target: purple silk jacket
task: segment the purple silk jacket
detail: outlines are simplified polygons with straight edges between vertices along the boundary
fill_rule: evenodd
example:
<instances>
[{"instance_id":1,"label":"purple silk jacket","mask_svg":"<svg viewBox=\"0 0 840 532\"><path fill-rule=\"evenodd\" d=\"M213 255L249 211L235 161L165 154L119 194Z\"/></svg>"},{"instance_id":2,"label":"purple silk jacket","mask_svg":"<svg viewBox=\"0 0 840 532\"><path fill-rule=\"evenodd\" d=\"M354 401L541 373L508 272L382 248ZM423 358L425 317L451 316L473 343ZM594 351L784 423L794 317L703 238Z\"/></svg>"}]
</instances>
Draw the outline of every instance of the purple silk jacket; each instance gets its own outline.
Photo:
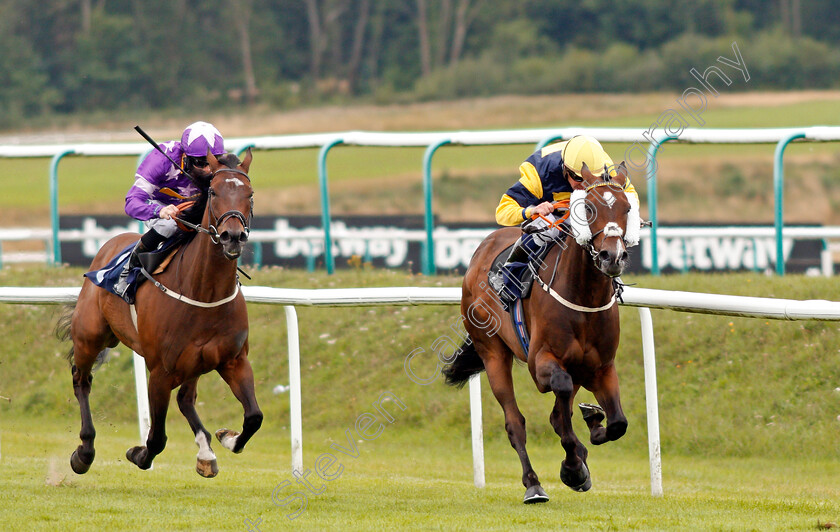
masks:
<instances>
[{"instance_id":1,"label":"purple silk jacket","mask_svg":"<svg viewBox=\"0 0 840 532\"><path fill-rule=\"evenodd\" d=\"M149 153L139 166L135 175L135 182L126 195L125 208L126 214L138 220L144 221L157 218L162 206L180 204L201 191L162 154L156 150ZM182 162L183 150L179 141L170 141L159 145L175 162Z\"/></svg>"}]
</instances>

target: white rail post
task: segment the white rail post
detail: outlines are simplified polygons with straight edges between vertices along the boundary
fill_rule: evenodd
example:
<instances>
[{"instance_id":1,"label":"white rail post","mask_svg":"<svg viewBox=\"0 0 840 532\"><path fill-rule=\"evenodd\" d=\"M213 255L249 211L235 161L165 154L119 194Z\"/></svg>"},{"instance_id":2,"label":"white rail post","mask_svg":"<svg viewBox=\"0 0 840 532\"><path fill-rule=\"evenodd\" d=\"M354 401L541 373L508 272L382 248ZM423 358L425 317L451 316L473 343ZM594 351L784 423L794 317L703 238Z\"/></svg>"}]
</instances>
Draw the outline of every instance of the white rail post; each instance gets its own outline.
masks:
<instances>
[{"instance_id":1,"label":"white rail post","mask_svg":"<svg viewBox=\"0 0 840 532\"><path fill-rule=\"evenodd\" d=\"M650 309L646 307L639 307L642 334L646 400L651 483L651 495L657 497L663 496L660 438L655 359L654 338L652 320Z\"/></svg>"},{"instance_id":2,"label":"white rail post","mask_svg":"<svg viewBox=\"0 0 840 532\"><path fill-rule=\"evenodd\" d=\"M485 472L483 440L483 431L480 374L470 376L469 383L471 421L472 446L474 467L474 483L477 488L481 488L485 487Z\"/></svg>"},{"instance_id":3,"label":"white rail post","mask_svg":"<svg viewBox=\"0 0 840 532\"><path fill-rule=\"evenodd\" d=\"M145 360L135 352L132 352L133 356L138 414L138 423L141 446L145 446L150 429L151 422L150 419L150 411L148 395Z\"/></svg>"},{"instance_id":4,"label":"white rail post","mask_svg":"<svg viewBox=\"0 0 840 532\"><path fill-rule=\"evenodd\" d=\"M290 419L292 471L303 472L302 435L302 413L300 367L300 350L298 322L295 307L290 305L284 306L287 324L289 360L290 398Z\"/></svg>"}]
</instances>

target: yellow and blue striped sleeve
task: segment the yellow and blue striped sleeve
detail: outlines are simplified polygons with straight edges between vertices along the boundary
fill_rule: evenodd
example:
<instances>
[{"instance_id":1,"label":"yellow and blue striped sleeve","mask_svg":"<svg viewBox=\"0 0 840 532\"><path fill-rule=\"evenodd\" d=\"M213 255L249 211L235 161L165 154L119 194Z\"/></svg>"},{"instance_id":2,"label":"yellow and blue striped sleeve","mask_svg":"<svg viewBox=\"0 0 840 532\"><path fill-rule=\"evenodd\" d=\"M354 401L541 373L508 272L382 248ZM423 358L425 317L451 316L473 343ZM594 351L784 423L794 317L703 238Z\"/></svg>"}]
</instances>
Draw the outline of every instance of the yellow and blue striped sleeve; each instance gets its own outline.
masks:
<instances>
[{"instance_id":1,"label":"yellow and blue striped sleeve","mask_svg":"<svg viewBox=\"0 0 840 532\"><path fill-rule=\"evenodd\" d=\"M498 224L508 226L517 225L525 220L528 214L526 208L538 204L543 194L542 182L536 169L531 162L526 161L520 165L520 178L502 197L496 211L496 220Z\"/></svg>"}]
</instances>

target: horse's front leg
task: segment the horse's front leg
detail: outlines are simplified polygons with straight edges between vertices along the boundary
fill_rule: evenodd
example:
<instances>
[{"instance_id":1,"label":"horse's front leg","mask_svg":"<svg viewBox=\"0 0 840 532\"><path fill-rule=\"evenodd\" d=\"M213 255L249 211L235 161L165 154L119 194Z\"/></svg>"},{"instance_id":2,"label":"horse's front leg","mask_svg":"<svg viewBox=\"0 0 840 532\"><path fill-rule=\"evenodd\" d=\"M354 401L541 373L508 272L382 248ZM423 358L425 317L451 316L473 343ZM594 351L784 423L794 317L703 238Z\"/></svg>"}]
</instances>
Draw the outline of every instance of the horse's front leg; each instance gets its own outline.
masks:
<instances>
[{"instance_id":1,"label":"horse's front leg","mask_svg":"<svg viewBox=\"0 0 840 532\"><path fill-rule=\"evenodd\" d=\"M614 364L610 364L599 372L596 376L591 389L602 409L592 405L581 404L580 406L583 416L590 430L590 440L593 444L597 445L616 440L625 434L628 423L621 406L620 399L618 377ZM606 415L607 424L606 429L601 423Z\"/></svg>"},{"instance_id":2,"label":"horse's front leg","mask_svg":"<svg viewBox=\"0 0 840 532\"><path fill-rule=\"evenodd\" d=\"M202 477L209 478L215 477L218 473L218 467L215 455L210 444L212 437L203 425L195 408L195 402L197 395L197 385L198 377L182 383L176 397L179 409L187 420L195 437L195 441L199 448L197 457L196 470Z\"/></svg>"},{"instance_id":3,"label":"horse's front leg","mask_svg":"<svg viewBox=\"0 0 840 532\"><path fill-rule=\"evenodd\" d=\"M547 384L556 397L554 407L550 416L550 422L556 433L560 436L562 446L566 452L566 456L561 465L561 481L575 491L588 491L591 486L591 478L586 462L588 452L573 431L572 422L572 403L579 387L574 384L571 376L554 361L548 364L544 364L537 374L541 389L545 389L543 384Z\"/></svg>"},{"instance_id":4,"label":"horse's front leg","mask_svg":"<svg viewBox=\"0 0 840 532\"><path fill-rule=\"evenodd\" d=\"M157 368L150 373L148 388L151 416L151 425L145 446L136 446L129 449L126 453L126 458L141 469L146 470L150 468L155 457L162 452L165 447L167 439L165 431L165 421L173 387L172 377L162 368Z\"/></svg>"},{"instance_id":5,"label":"horse's front leg","mask_svg":"<svg viewBox=\"0 0 840 532\"><path fill-rule=\"evenodd\" d=\"M247 358L247 348L240 355L216 369L229 386L234 395L243 406L244 410L243 428L241 433L226 429L220 429L216 432L216 436L222 445L235 453L240 453L248 441L260 427L263 419L263 415L258 406L255 395L253 374L251 366Z\"/></svg>"}]
</instances>

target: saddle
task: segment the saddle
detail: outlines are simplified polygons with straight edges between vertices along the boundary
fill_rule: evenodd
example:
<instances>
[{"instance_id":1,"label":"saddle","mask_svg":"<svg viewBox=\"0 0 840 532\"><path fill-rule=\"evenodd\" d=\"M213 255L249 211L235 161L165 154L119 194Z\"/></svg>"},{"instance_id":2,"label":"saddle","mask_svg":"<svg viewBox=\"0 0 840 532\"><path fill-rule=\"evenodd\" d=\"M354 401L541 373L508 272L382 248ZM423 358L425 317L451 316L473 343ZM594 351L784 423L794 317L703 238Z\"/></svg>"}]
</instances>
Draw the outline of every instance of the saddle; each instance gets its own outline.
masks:
<instances>
[{"instance_id":1,"label":"saddle","mask_svg":"<svg viewBox=\"0 0 840 532\"><path fill-rule=\"evenodd\" d=\"M504 277L505 288L518 299L525 299L529 297L534 280L534 276L530 273L532 270L530 265L536 262L542 261L554 244L550 244L544 246L538 247L537 253L531 255L530 263L520 263L516 262L509 265L507 273ZM513 250L514 243L501 251L494 259L488 272L488 281L491 287L494 285L493 280L501 274L500 270L507 260Z\"/></svg>"},{"instance_id":2,"label":"saddle","mask_svg":"<svg viewBox=\"0 0 840 532\"><path fill-rule=\"evenodd\" d=\"M173 237L168 239L156 250L139 254L142 269L153 274L158 274L165 271L175 254L194 234L188 235L176 233ZM121 297L114 289L125 266L129 260L136 243L132 243L115 256L105 267L84 274L93 284ZM133 303L135 299L136 291L146 278L141 272L141 268L134 268L129 274L126 280L128 284L125 296Z\"/></svg>"}]
</instances>

